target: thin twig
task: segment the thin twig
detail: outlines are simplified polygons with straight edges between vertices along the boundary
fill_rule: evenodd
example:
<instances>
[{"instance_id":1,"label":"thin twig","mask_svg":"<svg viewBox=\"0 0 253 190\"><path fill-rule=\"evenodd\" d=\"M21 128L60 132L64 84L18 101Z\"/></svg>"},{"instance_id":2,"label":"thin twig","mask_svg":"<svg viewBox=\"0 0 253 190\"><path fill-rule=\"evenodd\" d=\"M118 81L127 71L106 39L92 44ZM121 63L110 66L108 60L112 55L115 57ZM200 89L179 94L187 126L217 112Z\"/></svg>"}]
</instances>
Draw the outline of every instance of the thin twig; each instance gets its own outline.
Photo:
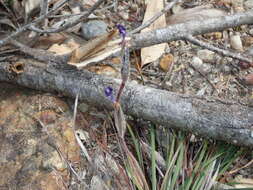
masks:
<instances>
[{"instance_id":1,"label":"thin twig","mask_svg":"<svg viewBox=\"0 0 253 190\"><path fill-rule=\"evenodd\" d=\"M137 33L145 28L149 26L160 17L167 12L179 1L181 0L173 0L172 2L168 3L168 5L162 10L147 21L137 28L133 30L129 33L131 35Z\"/></svg>"},{"instance_id":2,"label":"thin twig","mask_svg":"<svg viewBox=\"0 0 253 190\"><path fill-rule=\"evenodd\" d=\"M164 79L165 80L163 80L161 85L162 85L163 88L167 80L169 80L170 76L171 76L174 64L174 61L172 61L172 62L168 71L169 72L166 72Z\"/></svg>"},{"instance_id":3,"label":"thin twig","mask_svg":"<svg viewBox=\"0 0 253 190\"><path fill-rule=\"evenodd\" d=\"M48 13L48 0L44 0L42 1L41 2L41 7L40 16L45 15ZM46 19L45 18L43 26L46 28L48 23L48 20Z\"/></svg>"},{"instance_id":4,"label":"thin twig","mask_svg":"<svg viewBox=\"0 0 253 190\"><path fill-rule=\"evenodd\" d=\"M202 77L206 79L208 83L212 86L213 90L216 90L214 91L218 92L217 88L215 86L208 78L208 77L195 67L191 64L189 64L189 66L199 73Z\"/></svg>"},{"instance_id":5,"label":"thin twig","mask_svg":"<svg viewBox=\"0 0 253 190\"><path fill-rule=\"evenodd\" d=\"M63 31L78 24L78 23L83 22L88 19L88 16L96 10L105 0L99 0L90 8L88 12L84 12L79 15L81 16L77 16L77 18L73 20L70 20L60 27L58 28L52 28L45 30L41 30L41 29L36 27L33 25L30 26L29 29L36 32L41 33L54 33Z\"/></svg>"},{"instance_id":6,"label":"thin twig","mask_svg":"<svg viewBox=\"0 0 253 190\"><path fill-rule=\"evenodd\" d=\"M20 28L16 31L11 34L2 40L0 40L0 47L4 45L9 42L9 40L17 36L26 30L31 26L34 24L39 22L46 18L47 16L53 13L68 1L70 0L63 0L62 2L58 4L59 5L49 11L48 12L48 13L39 17L32 22Z\"/></svg>"},{"instance_id":7,"label":"thin twig","mask_svg":"<svg viewBox=\"0 0 253 190\"><path fill-rule=\"evenodd\" d=\"M77 112L78 99L79 99L80 88L79 88L77 93L76 95L74 107L73 122L73 128L76 140L78 144L83 152L83 153L86 157L89 163L92 164L92 160L88 153L87 149L85 147L77 134L75 129L75 125Z\"/></svg>"},{"instance_id":8,"label":"thin twig","mask_svg":"<svg viewBox=\"0 0 253 190\"><path fill-rule=\"evenodd\" d=\"M232 57L233 58L250 63L252 63L253 61L252 59L246 57L246 56L240 54L240 53L229 51L231 50L227 50L221 49L210 44L199 40L191 35L187 35L186 34L185 39L188 41L194 44L205 48L215 52L224 56Z\"/></svg>"},{"instance_id":9,"label":"thin twig","mask_svg":"<svg viewBox=\"0 0 253 190\"><path fill-rule=\"evenodd\" d=\"M41 7L40 16L46 15L48 11L48 0L43 0L41 3Z\"/></svg>"},{"instance_id":10,"label":"thin twig","mask_svg":"<svg viewBox=\"0 0 253 190\"><path fill-rule=\"evenodd\" d=\"M240 170L250 166L252 163L253 165L253 159L246 164L241 167L235 169L229 172L227 172L231 175L238 172Z\"/></svg>"},{"instance_id":11,"label":"thin twig","mask_svg":"<svg viewBox=\"0 0 253 190\"><path fill-rule=\"evenodd\" d=\"M55 63L59 63L59 64L68 62L69 54L59 55L57 55L53 53L46 50L41 49L31 48L30 47L23 44L15 40L11 39L10 41L12 45L13 45L19 48L20 51L28 55L29 55L38 60L41 61L48 63L50 62Z\"/></svg>"},{"instance_id":12,"label":"thin twig","mask_svg":"<svg viewBox=\"0 0 253 190\"><path fill-rule=\"evenodd\" d=\"M2 0L0 0L0 2L3 6L8 12L9 14L10 12L11 16L17 20L17 17L16 16L10 9L6 4L7 3Z\"/></svg>"}]
</instances>

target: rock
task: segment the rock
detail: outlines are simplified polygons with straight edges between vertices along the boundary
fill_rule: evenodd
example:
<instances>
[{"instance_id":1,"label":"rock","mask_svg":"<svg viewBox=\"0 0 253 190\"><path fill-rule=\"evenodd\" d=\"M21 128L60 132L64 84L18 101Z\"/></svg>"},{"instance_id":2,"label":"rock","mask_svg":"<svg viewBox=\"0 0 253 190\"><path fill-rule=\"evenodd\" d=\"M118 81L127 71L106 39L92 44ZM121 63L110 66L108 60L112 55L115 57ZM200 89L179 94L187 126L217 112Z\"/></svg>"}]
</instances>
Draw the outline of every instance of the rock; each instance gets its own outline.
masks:
<instances>
[{"instance_id":1,"label":"rock","mask_svg":"<svg viewBox=\"0 0 253 190\"><path fill-rule=\"evenodd\" d=\"M0 127L1 131L0 136L1 141L0 156L0 189L16 189L23 190L30 189L53 190L64 189L64 181L55 179L55 170L65 181L69 180L66 162L61 157L55 147L57 147L64 157L68 159L72 163L78 163L80 160L80 153L79 146L76 142L73 131L71 128L72 115L65 102L59 98L46 94L42 95L30 90L25 91L25 89L21 90L14 86L10 86L10 88L4 88L0 93L0 98L1 102L0 107Z\"/></svg>"},{"instance_id":2,"label":"rock","mask_svg":"<svg viewBox=\"0 0 253 190\"><path fill-rule=\"evenodd\" d=\"M247 49L246 53L252 56L253 56L253 46L251 47L248 49Z\"/></svg>"},{"instance_id":3,"label":"rock","mask_svg":"<svg viewBox=\"0 0 253 190\"><path fill-rule=\"evenodd\" d=\"M106 28L107 30L107 25L104 21L100 20L91 20L87 22L82 24L82 36L87 40L89 40L96 37L104 34L107 33Z\"/></svg>"},{"instance_id":4,"label":"rock","mask_svg":"<svg viewBox=\"0 0 253 190\"><path fill-rule=\"evenodd\" d=\"M204 74L206 74L211 72L212 68L213 67L209 64L203 64L201 69L199 70Z\"/></svg>"},{"instance_id":5,"label":"rock","mask_svg":"<svg viewBox=\"0 0 253 190\"><path fill-rule=\"evenodd\" d=\"M230 74L232 70L230 66L225 64L222 64L221 67L221 71L226 74Z\"/></svg>"},{"instance_id":6,"label":"rock","mask_svg":"<svg viewBox=\"0 0 253 190\"><path fill-rule=\"evenodd\" d=\"M244 2L244 6L249 9L253 8L253 0L248 0Z\"/></svg>"},{"instance_id":7,"label":"rock","mask_svg":"<svg viewBox=\"0 0 253 190\"><path fill-rule=\"evenodd\" d=\"M200 50L197 52L197 56L202 60L208 62L212 62L214 59L215 53L209 50L205 49L204 50Z\"/></svg>"},{"instance_id":8,"label":"rock","mask_svg":"<svg viewBox=\"0 0 253 190\"><path fill-rule=\"evenodd\" d=\"M211 66L208 64L203 63L203 62L200 58L195 56L194 58L193 56L192 65L193 67L199 71L204 74L205 73L209 73L211 70Z\"/></svg>"},{"instance_id":9,"label":"rock","mask_svg":"<svg viewBox=\"0 0 253 190\"><path fill-rule=\"evenodd\" d=\"M249 34L253 36L253 28L249 30Z\"/></svg>"},{"instance_id":10,"label":"rock","mask_svg":"<svg viewBox=\"0 0 253 190\"><path fill-rule=\"evenodd\" d=\"M203 61L198 57L194 56L192 60L192 65L197 68L201 67L201 66L203 63Z\"/></svg>"},{"instance_id":11,"label":"rock","mask_svg":"<svg viewBox=\"0 0 253 190\"><path fill-rule=\"evenodd\" d=\"M230 44L232 48L239 51L243 51L243 48L241 39L239 35L234 35L230 37Z\"/></svg>"},{"instance_id":12,"label":"rock","mask_svg":"<svg viewBox=\"0 0 253 190\"><path fill-rule=\"evenodd\" d=\"M80 111L84 113L88 111L89 107L89 105L83 102L79 104L78 107Z\"/></svg>"}]
</instances>

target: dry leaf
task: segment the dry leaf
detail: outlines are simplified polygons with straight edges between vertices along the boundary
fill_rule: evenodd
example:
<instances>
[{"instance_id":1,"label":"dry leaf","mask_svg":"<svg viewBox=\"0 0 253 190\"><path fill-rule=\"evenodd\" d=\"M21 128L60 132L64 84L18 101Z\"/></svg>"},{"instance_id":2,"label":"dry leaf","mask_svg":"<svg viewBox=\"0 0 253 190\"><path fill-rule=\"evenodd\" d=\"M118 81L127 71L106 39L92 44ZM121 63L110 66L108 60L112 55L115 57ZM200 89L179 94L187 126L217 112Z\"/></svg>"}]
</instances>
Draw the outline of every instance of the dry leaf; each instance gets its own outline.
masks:
<instances>
[{"instance_id":1,"label":"dry leaf","mask_svg":"<svg viewBox=\"0 0 253 190\"><path fill-rule=\"evenodd\" d=\"M96 0L83 0L83 4L86 5L92 6L98 1Z\"/></svg>"},{"instance_id":2,"label":"dry leaf","mask_svg":"<svg viewBox=\"0 0 253 190\"><path fill-rule=\"evenodd\" d=\"M72 49L67 46L68 45L63 44L59 45L60 44L55 44L51 46L48 50L48 51L56 53L58 55L62 55L67 54L72 52Z\"/></svg>"},{"instance_id":3,"label":"dry leaf","mask_svg":"<svg viewBox=\"0 0 253 190\"><path fill-rule=\"evenodd\" d=\"M120 64L121 62L121 61L120 57L115 57L113 58L109 61L113 64Z\"/></svg>"},{"instance_id":4,"label":"dry leaf","mask_svg":"<svg viewBox=\"0 0 253 190\"><path fill-rule=\"evenodd\" d=\"M28 16L31 12L37 8L41 7L40 6L41 0L27 0L23 2L25 3L24 4L26 17L28 17Z\"/></svg>"},{"instance_id":5,"label":"dry leaf","mask_svg":"<svg viewBox=\"0 0 253 190\"><path fill-rule=\"evenodd\" d=\"M98 69L96 71L97 74L109 76L116 77L119 73L117 70L110 66L108 66L104 65L106 66L101 66L97 67Z\"/></svg>"},{"instance_id":6,"label":"dry leaf","mask_svg":"<svg viewBox=\"0 0 253 190\"><path fill-rule=\"evenodd\" d=\"M46 49L50 47L52 45L56 43L58 44L63 42L63 41L67 39L67 36L64 35L59 33L53 33L46 36L40 36L38 40L33 47L35 48Z\"/></svg>"},{"instance_id":7,"label":"dry leaf","mask_svg":"<svg viewBox=\"0 0 253 190\"><path fill-rule=\"evenodd\" d=\"M91 63L96 63L103 60L112 55L120 51L121 49L121 47L119 46L112 46L114 47L109 47L105 49L100 52L99 52L95 55L91 57L86 59L85 61L78 63L68 62L68 64L72 65L78 68L79 69L87 66Z\"/></svg>"},{"instance_id":8,"label":"dry leaf","mask_svg":"<svg viewBox=\"0 0 253 190\"><path fill-rule=\"evenodd\" d=\"M16 27L15 26L10 19L4 18L2 19L0 19L0 25L7 25L14 29L15 31L16 29Z\"/></svg>"},{"instance_id":9,"label":"dry leaf","mask_svg":"<svg viewBox=\"0 0 253 190\"><path fill-rule=\"evenodd\" d=\"M87 43L83 45L77 49L72 53L72 56L70 62L72 63L76 63L85 59L86 58L91 56L95 54L103 49L107 46L107 44L116 34L117 33L116 30L113 30L113 31L107 34L102 35L92 40L91 40Z\"/></svg>"},{"instance_id":10,"label":"dry leaf","mask_svg":"<svg viewBox=\"0 0 253 190\"><path fill-rule=\"evenodd\" d=\"M22 5L22 2L16 1L12 1L11 5L9 5L13 8L12 9L17 16L18 17L20 17L26 13L24 13L25 11Z\"/></svg>"},{"instance_id":11,"label":"dry leaf","mask_svg":"<svg viewBox=\"0 0 253 190\"><path fill-rule=\"evenodd\" d=\"M172 54L166 54L168 55L164 55L161 59L159 64L162 70L166 72L168 71L170 67L172 62L173 62L174 58Z\"/></svg>"},{"instance_id":12,"label":"dry leaf","mask_svg":"<svg viewBox=\"0 0 253 190\"><path fill-rule=\"evenodd\" d=\"M237 176L235 180L237 183L241 183L240 184L236 184L235 187L238 188L253 188L253 179L248 178L244 178L241 176Z\"/></svg>"},{"instance_id":13,"label":"dry leaf","mask_svg":"<svg viewBox=\"0 0 253 190\"><path fill-rule=\"evenodd\" d=\"M72 65L78 68L79 69L87 66L91 63L96 63L105 59L118 52L120 52L121 48L120 44L121 40L122 39L118 39L107 43L107 44L104 45L106 46L102 46L98 49L101 51L97 52L97 51L92 52L92 56L91 56L87 58L82 62L78 63L70 62L67 63L71 65ZM130 39L128 38L126 38L126 41ZM100 50L101 49L103 50Z\"/></svg>"},{"instance_id":14,"label":"dry leaf","mask_svg":"<svg viewBox=\"0 0 253 190\"><path fill-rule=\"evenodd\" d=\"M205 6L200 6L184 10L179 12L178 13L171 16L167 19L167 23L170 24L176 24L183 23L188 21L197 20L203 20L216 17L224 16L227 14L223 11L218 9L210 8L212 6L207 5Z\"/></svg>"},{"instance_id":15,"label":"dry leaf","mask_svg":"<svg viewBox=\"0 0 253 190\"><path fill-rule=\"evenodd\" d=\"M253 85L253 73L251 73L247 75L243 78L245 84L249 85Z\"/></svg>"},{"instance_id":16,"label":"dry leaf","mask_svg":"<svg viewBox=\"0 0 253 190\"><path fill-rule=\"evenodd\" d=\"M71 12L72 14L76 14L77 15L75 18L75 15L72 19L74 20L80 16L78 14L82 13L81 12L81 8L77 2L78 1L71 1L73 2L69 3L69 8L70 6ZM72 27L67 29L67 32L71 32L78 33L82 25L82 23L80 23L76 24L76 25ZM68 18L68 19L65 20L68 21L72 18Z\"/></svg>"},{"instance_id":17,"label":"dry leaf","mask_svg":"<svg viewBox=\"0 0 253 190\"><path fill-rule=\"evenodd\" d=\"M132 180L134 184L139 188L137 189L149 190L149 187L144 174L139 164L133 155L128 149L125 143L122 143L123 146L122 147L126 154L127 158L127 162L129 166L129 176Z\"/></svg>"},{"instance_id":18,"label":"dry leaf","mask_svg":"<svg viewBox=\"0 0 253 190\"><path fill-rule=\"evenodd\" d=\"M163 44L160 44L144 48L141 49L141 54L142 66L144 66L144 65L154 61L161 57L161 56L164 52L166 47L166 43L161 43ZM164 5L163 0L149 0L147 6L146 11L144 17L143 23L144 23L156 14L161 11L164 7ZM162 28L166 26L166 22L165 15L163 15L153 23L147 28L144 29L140 32L148 32L148 31L160 28Z\"/></svg>"}]
</instances>

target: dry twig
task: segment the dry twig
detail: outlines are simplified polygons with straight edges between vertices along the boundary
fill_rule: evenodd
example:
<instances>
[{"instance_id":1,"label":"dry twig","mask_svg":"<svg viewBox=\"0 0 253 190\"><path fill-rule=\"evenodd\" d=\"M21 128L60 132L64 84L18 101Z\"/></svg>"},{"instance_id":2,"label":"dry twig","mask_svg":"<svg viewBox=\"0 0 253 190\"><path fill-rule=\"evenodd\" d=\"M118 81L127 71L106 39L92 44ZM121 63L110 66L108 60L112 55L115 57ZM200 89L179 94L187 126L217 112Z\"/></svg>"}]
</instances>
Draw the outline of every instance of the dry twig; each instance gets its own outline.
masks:
<instances>
[{"instance_id":1,"label":"dry twig","mask_svg":"<svg viewBox=\"0 0 253 190\"><path fill-rule=\"evenodd\" d=\"M155 15L146 22L142 24L142 25L130 32L128 33L132 35L133 34L137 33L145 28L149 26L154 22L160 17L167 12L179 1L181 0L173 0L172 2L168 3L168 5L161 11Z\"/></svg>"},{"instance_id":2,"label":"dry twig","mask_svg":"<svg viewBox=\"0 0 253 190\"><path fill-rule=\"evenodd\" d=\"M26 30L32 26L32 25L37 23L43 20L48 16L52 14L61 7L68 1L70 0L64 0L60 3L54 8L49 11L48 12L48 13L39 17L32 22L20 28L16 31L11 34L5 38L1 40L0 41L0 47L4 45L10 41L8 40L10 40L15 37L19 35Z\"/></svg>"},{"instance_id":3,"label":"dry twig","mask_svg":"<svg viewBox=\"0 0 253 190\"><path fill-rule=\"evenodd\" d=\"M71 19L63 25L61 27L57 28L53 28L45 30L42 30L38 28L33 25L30 26L29 29L36 32L41 33L54 33L63 31L78 24L78 23L83 22L88 19L88 16L100 6L105 0L99 0L90 8L88 12L84 12L79 15L74 19L73 20Z\"/></svg>"},{"instance_id":4,"label":"dry twig","mask_svg":"<svg viewBox=\"0 0 253 190\"><path fill-rule=\"evenodd\" d=\"M40 16L45 15L48 13L48 2L49 4L48 0L44 0L42 1L41 2L41 7ZM48 23L47 19L45 19L44 22L44 27L46 27Z\"/></svg>"},{"instance_id":5,"label":"dry twig","mask_svg":"<svg viewBox=\"0 0 253 190\"><path fill-rule=\"evenodd\" d=\"M210 50L222 55L230 57L243 61L247 62L252 63L253 61L252 59L246 57L246 56L240 54L240 53L229 51L231 50L225 50L214 46L205 42L199 40L191 35L187 35L186 34L185 39L188 41L194 44Z\"/></svg>"},{"instance_id":6,"label":"dry twig","mask_svg":"<svg viewBox=\"0 0 253 190\"><path fill-rule=\"evenodd\" d=\"M64 55L55 55L55 54L50 52L46 50L41 49L31 48L15 40L11 39L11 44L19 48L20 51L26 54L31 56L36 59L43 62L50 63L58 63L60 64L68 62L69 56L68 54Z\"/></svg>"}]
</instances>

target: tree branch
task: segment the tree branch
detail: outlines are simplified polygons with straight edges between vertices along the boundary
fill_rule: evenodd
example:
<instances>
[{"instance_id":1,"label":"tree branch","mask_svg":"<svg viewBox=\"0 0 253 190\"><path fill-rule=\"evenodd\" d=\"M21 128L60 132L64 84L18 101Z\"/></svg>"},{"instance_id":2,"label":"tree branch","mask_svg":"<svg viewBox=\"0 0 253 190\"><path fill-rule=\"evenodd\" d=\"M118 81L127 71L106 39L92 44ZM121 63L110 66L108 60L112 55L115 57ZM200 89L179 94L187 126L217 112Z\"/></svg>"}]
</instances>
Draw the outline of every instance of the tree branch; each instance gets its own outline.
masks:
<instances>
[{"instance_id":1,"label":"tree branch","mask_svg":"<svg viewBox=\"0 0 253 190\"><path fill-rule=\"evenodd\" d=\"M137 49L161 43L164 43L177 40L183 40L186 36L191 35L199 35L203 34L217 31L221 31L225 29L234 27L247 24L253 24L253 9L249 10L249 11L232 15L201 20L197 20L191 21L184 23L179 24L171 25L165 28L159 29L154 30L149 32L137 34L131 36L130 42L132 48Z\"/></svg>"},{"instance_id":2,"label":"tree branch","mask_svg":"<svg viewBox=\"0 0 253 190\"><path fill-rule=\"evenodd\" d=\"M253 133L252 129L253 119L253 108L237 103L221 101L221 100L208 97L195 97L187 95L183 95L139 85L127 83L121 98L121 104L125 113L148 120L150 120L158 124L173 128L187 131L205 137L209 137L214 139L223 140L234 144L253 147ZM27 87L52 92L56 91L70 97L74 98L80 88L80 100L83 100L95 106L113 109L112 102L104 95L104 89L110 85L116 91L119 86L121 81L117 79L103 77L86 71L82 71L59 69L61 70L54 69L48 70L47 64L43 64L39 62L35 62L27 59L18 62L23 65L17 68L23 68L19 75L11 69L14 66L9 63L3 61L0 65L0 81L4 81L18 84Z\"/></svg>"}]
</instances>

